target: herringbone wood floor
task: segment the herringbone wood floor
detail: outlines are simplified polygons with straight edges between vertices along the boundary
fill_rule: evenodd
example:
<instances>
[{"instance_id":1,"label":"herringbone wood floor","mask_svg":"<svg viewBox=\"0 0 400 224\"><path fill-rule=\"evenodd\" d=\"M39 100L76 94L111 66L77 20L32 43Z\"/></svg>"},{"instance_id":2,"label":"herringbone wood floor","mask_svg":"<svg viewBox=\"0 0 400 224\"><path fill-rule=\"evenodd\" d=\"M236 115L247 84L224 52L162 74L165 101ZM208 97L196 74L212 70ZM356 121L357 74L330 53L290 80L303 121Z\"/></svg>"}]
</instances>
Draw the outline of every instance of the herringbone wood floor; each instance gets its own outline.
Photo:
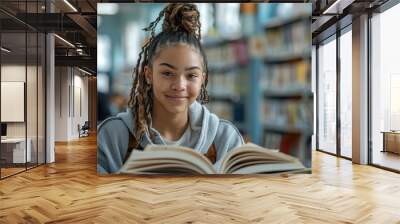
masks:
<instances>
[{"instance_id":1,"label":"herringbone wood floor","mask_svg":"<svg viewBox=\"0 0 400 224\"><path fill-rule=\"evenodd\" d=\"M56 144L56 163L40 167L4 180L0 181L0 223L178 223L374 223L400 223L400 175L368 166L352 165L351 162L318 152L313 153L313 174L285 176L219 177L167 177L163 178L115 176L109 177L101 177L96 175L96 146L94 136L66 144Z\"/></svg>"}]
</instances>

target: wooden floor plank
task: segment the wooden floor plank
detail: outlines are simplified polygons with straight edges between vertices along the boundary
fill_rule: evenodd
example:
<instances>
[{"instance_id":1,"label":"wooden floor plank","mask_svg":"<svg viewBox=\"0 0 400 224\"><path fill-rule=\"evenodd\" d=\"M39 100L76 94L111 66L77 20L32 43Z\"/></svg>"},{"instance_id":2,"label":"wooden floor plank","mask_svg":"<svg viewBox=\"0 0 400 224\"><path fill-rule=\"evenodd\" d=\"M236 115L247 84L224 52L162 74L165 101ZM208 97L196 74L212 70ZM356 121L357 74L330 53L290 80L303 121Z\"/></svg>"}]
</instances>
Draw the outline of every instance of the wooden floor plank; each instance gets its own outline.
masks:
<instances>
[{"instance_id":1,"label":"wooden floor plank","mask_svg":"<svg viewBox=\"0 0 400 224\"><path fill-rule=\"evenodd\" d=\"M400 223L400 175L373 167L353 164L349 161L318 152L313 152L313 174L227 177L161 177L98 176L96 172L96 140L94 136L65 144L56 144L56 163L45 165L0 181L0 223Z\"/></svg>"}]
</instances>

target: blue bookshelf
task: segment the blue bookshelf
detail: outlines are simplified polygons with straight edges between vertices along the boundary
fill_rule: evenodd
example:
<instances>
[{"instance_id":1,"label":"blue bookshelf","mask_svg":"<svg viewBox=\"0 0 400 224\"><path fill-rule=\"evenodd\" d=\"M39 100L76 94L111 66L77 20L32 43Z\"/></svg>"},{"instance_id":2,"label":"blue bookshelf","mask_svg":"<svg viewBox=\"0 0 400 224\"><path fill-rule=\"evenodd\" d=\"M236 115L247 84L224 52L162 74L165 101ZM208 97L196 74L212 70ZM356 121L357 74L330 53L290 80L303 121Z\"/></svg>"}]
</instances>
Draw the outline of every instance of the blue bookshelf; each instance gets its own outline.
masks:
<instances>
[{"instance_id":1,"label":"blue bookshelf","mask_svg":"<svg viewBox=\"0 0 400 224\"><path fill-rule=\"evenodd\" d=\"M298 157L306 166L310 165L311 156L306 153L312 133L313 94L311 90L311 39L310 30L311 21L310 14L302 13L281 18L273 9L278 7L267 7L271 12L266 17L261 8L256 16L255 23L257 27L254 34L249 36L227 39L214 38L203 42L205 49L208 54L210 82L209 90L210 104L216 103L218 108L228 116L223 118L229 118L248 138L252 142L270 148L279 148L286 139L296 139L295 152L289 153ZM236 44L240 44L241 48L246 48L246 52L241 51L248 59L231 57L239 52L233 50ZM213 76L217 79L217 86L213 86ZM235 85L234 89L230 89L229 85ZM226 77L232 77L233 81ZM221 91L225 94L217 94ZM209 109L213 110L212 104ZM220 89L214 92L215 88ZM217 76L225 77L226 79Z\"/></svg>"}]
</instances>

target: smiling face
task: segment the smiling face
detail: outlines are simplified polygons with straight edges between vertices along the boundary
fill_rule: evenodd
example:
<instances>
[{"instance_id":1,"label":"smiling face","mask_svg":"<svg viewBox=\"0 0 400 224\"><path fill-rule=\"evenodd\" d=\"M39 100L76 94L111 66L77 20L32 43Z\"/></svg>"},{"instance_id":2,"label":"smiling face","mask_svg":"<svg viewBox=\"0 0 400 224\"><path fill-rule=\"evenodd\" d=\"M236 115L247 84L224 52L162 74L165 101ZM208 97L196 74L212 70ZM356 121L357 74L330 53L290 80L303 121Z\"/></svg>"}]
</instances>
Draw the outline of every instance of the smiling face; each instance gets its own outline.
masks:
<instances>
[{"instance_id":1,"label":"smiling face","mask_svg":"<svg viewBox=\"0 0 400 224\"><path fill-rule=\"evenodd\" d=\"M147 67L145 69L145 74L148 81L151 82L153 90L153 108L174 114L177 113L187 113L189 106L196 100L200 93L202 84L204 80L203 63L201 55L192 47L186 44L176 44L176 45L164 47L158 53L153 60L151 68Z\"/></svg>"}]
</instances>

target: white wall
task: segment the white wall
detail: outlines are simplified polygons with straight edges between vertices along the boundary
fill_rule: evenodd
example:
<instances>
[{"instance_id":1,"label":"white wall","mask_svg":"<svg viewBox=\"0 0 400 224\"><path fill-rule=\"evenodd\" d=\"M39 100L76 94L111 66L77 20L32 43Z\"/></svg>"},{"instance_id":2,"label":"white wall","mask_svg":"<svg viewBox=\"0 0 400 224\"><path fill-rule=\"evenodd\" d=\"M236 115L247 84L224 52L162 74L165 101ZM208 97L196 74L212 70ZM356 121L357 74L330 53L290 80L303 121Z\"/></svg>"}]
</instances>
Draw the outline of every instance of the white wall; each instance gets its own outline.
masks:
<instances>
[{"instance_id":1,"label":"white wall","mask_svg":"<svg viewBox=\"0 0 400 224\"><path fill-rule=\"evenodd\" d=\"M66 67L56 67L55 70L55 127L55 141L68 141L68 127L67 123L69 114L68 113L68 102L69 98L68 93L69 80L68 71L69 69Z\"/></svg>"},{"instance_id":2,"label":"white wall","mask_svg":"<svg viewBox=\"0 0 400 224\"><path fill-rule=\"evenodd\" d=\"M56 97L55 101L56 113L55 112L56 120L56 132L55 141L68 141L78 138L78 124L83 125L88 119L88 78L81 72L75 68L69 67L56 67ZM81 106L81 112L80 114L79 106Z\"/></svg>"},{"instance_id":3,"label":"white wall","mask_svg":"<svg viewBox=\"0 0 400 224\"><path fill-rule=\"evenodd\" d=\"M25 65L2 65L1 68L1 75L2 81L21 81L25 82L25 73L26 73L25 69L26 69ZM28 68L29 70L29 65Z\"/></svg>"}]
</instances>

